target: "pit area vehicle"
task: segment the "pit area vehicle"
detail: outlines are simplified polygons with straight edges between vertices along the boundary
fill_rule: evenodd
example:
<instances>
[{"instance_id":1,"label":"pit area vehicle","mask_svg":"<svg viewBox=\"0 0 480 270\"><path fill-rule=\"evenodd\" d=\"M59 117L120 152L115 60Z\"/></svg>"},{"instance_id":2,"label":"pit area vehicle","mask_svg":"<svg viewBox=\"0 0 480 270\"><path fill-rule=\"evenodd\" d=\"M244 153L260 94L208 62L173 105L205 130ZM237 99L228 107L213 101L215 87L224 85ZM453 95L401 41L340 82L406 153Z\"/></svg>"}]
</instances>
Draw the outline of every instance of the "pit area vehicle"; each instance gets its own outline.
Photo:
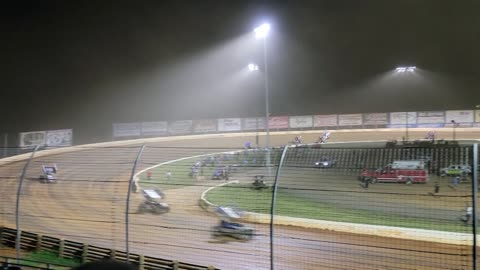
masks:
<instances>
[{"instance_id":1,"label":"pit area vehicle","mask_svg":"<svg viewBox=\"0 0 480 270\"><path fill-rule=\"evenodd\" d=\"M254 182L252 184L252 188L256 190L268 189L268 186L265 184L264 179L264 175L255 175L254 178Z\"/></svg>"},{"instance_id":2,"label":"pit area vehicle","mask_svg":"<svg viewBox=\"0 0 480 270\"><path fill-rule=\"evenodd\" d=\"M163 193L159 190L150 189L147 189L143 190L143 195L145 199L146 200L139 205L137 213L146 213L161 214L166 213L170 211L170 208L168 204L160 201L161 199L165 197Z\"/></svg>"},{"instance_id":3,"label":"pit area vehicle","mask_svg":"<svg viewBox=\"0 0 480 270\"><path fill-rule=\"evenodd\" d=\"M230 207L219 206L216 210L216 214L220 217L220 224L214 227L213 226L212 236L216 238L221 237L226 237L236 239L236 240L247 241L252 239L255 233L254 228L245 225L236 221L240 219L243 213L237 209Z\"/></svg>"},{"instance_id":4,"label":"pit area vehicle","mask_svg":"<svg viewBox=\"0 0 480 270\"><path fill-rule=\"evenodd\" d=\"M395 161L392 162L394 163L387 165L394 169L425 169L425 166L426 164L424 160L397 160Z\"/></svg>"},{"instance_id":5,"label":"pit area vehicle","mask_svg":"<svg viewBox=\"0 0 480 270\"><path fill-rule=\"evenodd\" d=\"M364 181L368 181L371 183L383 182L404 183L408 185L415 183L427 183L429 178L428 171L424 169L397 169L387 166L387 167L374 170L369 170L365 169L361 172L359 176L359 180Z\"/></svg>"},{"instance_id":6,"label":"pit area vehicle","mask_svg":"<svg viewBox=\"0 0 480 270\"><path fill-rule=\"evenodd\" d=\"M443 176L456 176L467 175L473 172L471 166L467 165L463 165L455 164L447 167L443 168L440 169L440 175Z\"/></svg>"},{"instance_id":7,"label":"pit area vehicle","mask_svg":"<svg viewBox=\"0 0 480 270\"><path fill-rule=\"evenodd\" d=\"M330 168L334 167L335 161L329 158L325 157L322 158L314 163L314 166L317 168Z\"/></svg>"},{"instance_id":8,"label":"pit area vehicle","mask_svg":"<svg viewBox=\"0 0 480 270\"><path fill-rule=\"evenodd\" d=\"M42 173L39 177L40 182L43 183L56 183L57 181L57 177L56 175L58 170L56 164L47 165L43 164L45 165L42 165Z\"/></svg>"}]
</instances>

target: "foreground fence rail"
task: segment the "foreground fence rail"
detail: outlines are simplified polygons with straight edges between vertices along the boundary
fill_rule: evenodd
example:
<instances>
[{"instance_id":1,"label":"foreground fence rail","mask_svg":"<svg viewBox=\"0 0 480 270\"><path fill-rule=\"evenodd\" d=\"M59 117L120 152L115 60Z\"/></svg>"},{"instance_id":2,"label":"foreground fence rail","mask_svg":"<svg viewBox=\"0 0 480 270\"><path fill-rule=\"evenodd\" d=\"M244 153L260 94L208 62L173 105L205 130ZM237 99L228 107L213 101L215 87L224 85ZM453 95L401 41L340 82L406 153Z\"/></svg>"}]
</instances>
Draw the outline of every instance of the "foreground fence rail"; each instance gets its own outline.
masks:
<instances>
[{"instance_id":1,"label":"foreground fence rail","mask_svg":"<svg viewBox=\"0 0 480 270\"><path fill-rule=\"evenodd\" d=\"M36 251L48 251L60 257L71 259L82 263L106 259L112 259L127 262L127 256L126 252L81 243L37 234L23 231L20 231L20 246L21 250L29 252ZM138 265L139 269L150 269L154 270L159 269L186 270L217 270L212 266L202 266L175 261L164 260L152 257L135 254L130 254L128 262ZM10 228L0 227L0 245L8 247L14 248L16 243L17 231ZM48 265L44 263L45 267L39 266L40 269L51 269ZM22 265L16 261L13 262L10 257L8 263Z\"/></svg>"}]
</instances>

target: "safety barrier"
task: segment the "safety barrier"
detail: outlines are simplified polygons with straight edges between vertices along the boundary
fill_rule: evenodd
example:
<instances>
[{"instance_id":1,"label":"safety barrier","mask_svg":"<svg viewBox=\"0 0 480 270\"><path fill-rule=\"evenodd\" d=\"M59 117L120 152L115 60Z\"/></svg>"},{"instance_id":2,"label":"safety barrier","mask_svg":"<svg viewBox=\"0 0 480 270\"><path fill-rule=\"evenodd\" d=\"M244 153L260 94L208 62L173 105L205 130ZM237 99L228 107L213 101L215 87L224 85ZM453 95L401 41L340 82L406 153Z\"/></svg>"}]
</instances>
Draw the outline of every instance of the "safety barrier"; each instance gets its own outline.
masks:
<instances>
[{"instance_id":1,"label":"safety barrier","mask_svg":"<svg viewBox=\"0 0 480 270\"><path fill-rule=\"evenodd\" d=\"M140 270L147 269L196 270L213 270L218 269L212 266L207 267L175 261L171 261L137 254L130 254L129 260L127 260L126 252L122 251L95 246L73 241L22 231L20 232L20 249L26 251L47 251L61 257L78 261L84 263L84 262L95 261L105 259L112 259L120 261L127 261L138 266ZM9 247L15 247L17 231L14 229L4 227L0 227L0 244ZM45 263L45 268L50 268ZM40 266L38 268L44 268Z\"/></svg>"}]
</instances>

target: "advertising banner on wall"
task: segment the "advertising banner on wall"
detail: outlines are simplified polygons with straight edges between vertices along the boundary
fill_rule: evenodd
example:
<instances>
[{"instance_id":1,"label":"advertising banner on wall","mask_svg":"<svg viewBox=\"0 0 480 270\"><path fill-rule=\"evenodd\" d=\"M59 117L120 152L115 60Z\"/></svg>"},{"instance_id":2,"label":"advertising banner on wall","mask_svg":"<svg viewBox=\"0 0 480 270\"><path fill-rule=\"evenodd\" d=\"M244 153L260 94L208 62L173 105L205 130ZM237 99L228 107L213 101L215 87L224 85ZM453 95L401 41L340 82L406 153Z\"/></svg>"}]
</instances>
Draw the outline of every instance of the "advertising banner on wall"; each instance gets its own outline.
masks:
<instances>
[{"instance_id":1,"label":"advertising banner on wall","mask_svg":"<svg viewBox=\"0 0 480 270\"><path fill-rule=\"evenodd\" d=\"M419 128L440 128L444 127L445 124L443 123L439 123L435 124L434 123L430 124L416 124L416 127Z\"/></svg>"},{"instance_id":2,"label":"advertising banner on wall","mask_svg":"<svg viewBox=\"0 0 480 270\"><path fill-rule=\"evenodd\" d=\"M314 115L313 120L314 127L322 127L337 126L338 124L338 116L335 114L331 114L329 115Z\"/></svg>"},{"instance_id":3,"label":"advertising banner on wall","mask_svg":"<svg viewBox=\"0 0 480 270\"><path fill-rule=\"evenodd\" d=\"M338 120L339 126L351 126L362 125L362 114L341 114L339 115L338 116Z\"/></svg>"},{"instance_id":4,"label":"advertising banner on wall","mask_svg":"<svg viewBox=\"0 0 480 270\"><path fill-rule=\"evenodd\" d=\"M472 110L452 110L450 111L446 111L446 118L445 116L446 123L451 123L452 120L456 122L457 123L470 123L474 122L474 111Z\"/></svg>"},{"instance_id":5,"label":"advertising banner on wall","mask_svg":"<svg viewBox=\"0 0 480 270\"><path fill-rule=\"evenodd\" d=\"M289 124L290 128L312 128L313 126L313 116L290 116L289 119Z\"/></svg>"},{"instance_id":6,"label":"advertising banner on wall","mask_svg":"<svg viewBox=\"0 0 480 270\"><path fill-rule=\"evenodd\" d=\"M113 137L139 137L141 134L141 124L139 123L115 123L117 124L113 124Z\"/></svg>"},{"instance_id":7,"label":"advertising banner on wall","mask_svg":"<svg viewBox=\"0 0 480 270\"><path fill-rule=\"evenodd\" d=\"M32 132L21 132L19 137L20 139L19 146L25 148L30 147L34 147L38 145L45 145L46 143L46 132L44 131L34 131Z\"/></svg>"},{"instance_id":8,"label":"advertising banner on wall","mask_svg":"<svg viewBox=\"0 0 480 270\"><path fill-rule=\"evenodd\" d=\"M390 124L392 128L394 124L395 125L406 125L408 122L409 126L417 123L417 113L415 112L393 112L391 113L390 114ZM407 116L408 114L408 118L407 120Z\"/></svg>"},{"instance_id":9,"label":"advertising banner on wall","mask_svg":"<svg viewBox=\"0 0 480 270\"><path fill-rule=\"evenodd\" d=\"M213 119L204 119L200 120L194 120L193 123L193 132L196 133L206 133L213 132L217 131L217 121Z\"/></svg>"},{"instance_id":10,"label":"advertising banner on wall","mask_svg":"<svg viewBox=\"0 0 480 270\"><path fill-rule=\"evenodd\" d=\"M245 130L261 130L265 129L265 118L261 117L256 117L254 118L243 118L242 121L242 129Z\"/></svg>"},{"instance_id":11,"label":"advertising banner on wall","mask_svg":"<svg viewBox=\"0 0 480 270\"><path fill-rule=\"evenodd\" d=\"M475 122L480 122L480 110L476 110L475 113Z\"/></svg>"},{"instance_id":12,"label":"advertising banner on wall","mask_svg":"<svg viewBox=\"0 0 480 270\"><path fill-rule=\"evenodd\" d=\"M384 125L388 124L388 114L386 113L367 113L363 114L363 124L366 125Z\"/></svg>"},{"instance_id":13,"label":"advertising banner on wall","mask_svg":"<svg viewBox=\"0 0 480 270\"><path fill-rule=\"evenodd\" d=\"M169 127L168 129L170 134L187 134L191 133L192 129L192 120L181 120L177 121L169 122Z\"/></svg>"},{"instance_id":14,"label":"advertising banner on wall","mask_svg":"<svg viewBox=\"0 0 480 270\"><path fill-rule=\"evenodd\" d=\"M46 132L46 145L52 147L68 146L72 146L73 142L73 133L72 129L64 129L60 130L50 130Z\"/></svg>"},{"instance_id":15,"label":"advertising banner on wall","mask_svg":"<svg viewBox=\"0 0 480 270\"><path fill-rule=\"evenodd\" d=\"M221 118L223 119L218 119L218 130L221 131L240 131L241 129L241 118Z\"/></svg>"},{"instance_id":16,"label":"advertising banner on wall","mask_svg":"<svg viewBox=\"0 0 480 270\"><path fill-rule=\"evenodd\" d=\"M276 116L274 117L270 117L269 122L269 128L272 129L288 129L289 125L289 117L287 116Z\"/></svg>"},{"instance_id":17,"label":"advertising banner on wall","mask_svg":"<svg viewBox=\"0 0 480 270\"><path fill-rule=\"evenodd\" d=\"M423 112L417 112L417 123L419 124L444 124L445 122L445 112L443 111L427 111ZM418 126L421 127L420 125Z\"/></svg>"},{"instance_id":18,"label":"advertising banner on wall","mask_svg":"<svg viewBox=\"0 0 480 270\"><path fill-rule=\"evenodd\" d=\"M462 128L473 127L474 125L474 123L461 123L457 122L455 123L455 127ZM446 123L445 122L444 127L448 128L452 128L454 125L453 123Z\"/></svg>"},{"instance_id":19,"label":"advertising banner on wall","mask_svg":"<svg viewBox=\"0 0 480 270\"><path fill-rule=\"evenodd\" d=\"M168 123L165 121L161 121L157 122L142 122L141 125L141 132L142 136L159 136L166 135L168 132Z\"/></svg>"}]
</instances>

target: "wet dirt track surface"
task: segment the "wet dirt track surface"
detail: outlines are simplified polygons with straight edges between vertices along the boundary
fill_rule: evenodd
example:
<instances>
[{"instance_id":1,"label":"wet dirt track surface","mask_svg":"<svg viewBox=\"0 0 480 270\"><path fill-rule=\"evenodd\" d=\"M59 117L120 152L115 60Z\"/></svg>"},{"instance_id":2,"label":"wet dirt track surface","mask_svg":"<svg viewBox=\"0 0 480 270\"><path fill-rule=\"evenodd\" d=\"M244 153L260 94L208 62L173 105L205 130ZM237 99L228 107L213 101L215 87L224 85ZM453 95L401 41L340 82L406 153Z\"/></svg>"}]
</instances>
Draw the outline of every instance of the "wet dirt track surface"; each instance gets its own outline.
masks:
<instances>
[{"instance_id":1,"label":"wet dirt track surface","mask_svg":"<svg viewBox=\"0 0 480 270\"><path fill-rule=\"evenodd\" d=\"M125 250L125 202L130 171L139 148L129 146L118 148L88 149L82 151L37 158L32 163L22 190L20 227L24 230L121 250ZM132 194L130 222L130 252L202 265L211 265L223 269L270 269L270 251L269 226L252 224L257 230L257 236L250 242L238 242L234 241L223 243L211 238L211 228L219 222L216 217L202 210L198 205L200 193L219 182L203 181L195 185L168 190L165 195L172 211L163 215L133 214L142 197L138 194ZM274 243L275 269L466 269L471 263L471 247L358 235L290 227L276 226ZM182 141L150 143L139 165L141 169L161 162L194 155L221 151L243 145L245 141L256 141L253 137L192 140L188 139ZM0 172L3 177L0 185L1 189L2 219L6 226L14 227L15 196L19 172L23 162L3 165ZM402 132L379 133L379 132L332 133L332 141L373 140L401 138ZM34 179L39 175L40 164L55 162L59 167L58 184L41 184ZM271 140L273 145L280 145L292 139L293 135L274 135ZM479 139L479 133L457 131L458 138ZM314 141L319 135L305 134L304 141ZM425 132L411 132L411 137L421 137Z\"/></svg>"}]
</instances>

